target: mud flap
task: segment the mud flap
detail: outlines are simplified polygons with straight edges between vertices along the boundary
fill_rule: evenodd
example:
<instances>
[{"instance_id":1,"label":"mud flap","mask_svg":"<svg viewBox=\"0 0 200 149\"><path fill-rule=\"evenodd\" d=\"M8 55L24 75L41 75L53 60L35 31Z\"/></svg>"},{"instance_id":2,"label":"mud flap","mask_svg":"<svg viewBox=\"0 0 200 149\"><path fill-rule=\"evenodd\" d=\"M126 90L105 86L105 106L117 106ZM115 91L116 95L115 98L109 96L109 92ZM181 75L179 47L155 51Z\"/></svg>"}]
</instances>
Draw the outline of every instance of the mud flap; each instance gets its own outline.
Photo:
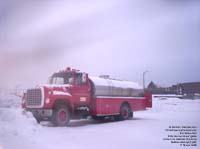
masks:
<instances>
[{"instance_id":1,"label":"mud flap","mask_svg":"<svg viewBox=\"0 0 200 149\"><path fill-rule=\"evenodd\" d=\"M152 94L150 93L145 93L146 101L146 107L151 108L152 106Z\"/></svg>"}]
</instances>

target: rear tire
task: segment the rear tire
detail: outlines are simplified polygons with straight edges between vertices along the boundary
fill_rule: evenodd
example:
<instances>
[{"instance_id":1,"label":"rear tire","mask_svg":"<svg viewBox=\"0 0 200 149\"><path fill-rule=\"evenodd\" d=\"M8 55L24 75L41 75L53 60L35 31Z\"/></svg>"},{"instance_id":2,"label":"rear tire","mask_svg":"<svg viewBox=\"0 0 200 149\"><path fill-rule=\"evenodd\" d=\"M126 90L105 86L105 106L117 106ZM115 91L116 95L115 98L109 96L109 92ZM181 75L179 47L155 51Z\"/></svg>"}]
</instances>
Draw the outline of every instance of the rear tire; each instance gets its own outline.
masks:
<instances>
[{"instance_id":1,"label":"rear tire","mask_svg":"<svg viewBox=\"0 0 200 149\"><path fill-rule=\"evenodd\" d=\"M131 112L132 112L130 106L127 104L122 104L121 109L120 107L120 111L119 120L126 120L132 115Z\"/></svg>"},{"instance_id":2,"label":"rear tire","mask_svg":"<svg viewBox=\"0 0 200 149\"><path fill-rule=\"evenodd\" d=\"M70 118L70 112L68 107L64 105L59 105L55 107L53 111L52 122L55 126L67 126L68 122L69 124Z\"/></svg>"}]
</instances>

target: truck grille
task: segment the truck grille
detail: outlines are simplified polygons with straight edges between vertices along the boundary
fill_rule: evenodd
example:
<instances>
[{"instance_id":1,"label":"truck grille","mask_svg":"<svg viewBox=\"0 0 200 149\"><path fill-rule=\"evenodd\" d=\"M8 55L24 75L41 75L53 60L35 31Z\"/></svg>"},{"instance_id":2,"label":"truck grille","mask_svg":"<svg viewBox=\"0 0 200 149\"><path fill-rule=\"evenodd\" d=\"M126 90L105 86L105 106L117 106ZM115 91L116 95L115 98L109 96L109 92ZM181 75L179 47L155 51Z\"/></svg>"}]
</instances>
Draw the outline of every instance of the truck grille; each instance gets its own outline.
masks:
<instances>
[{"instance_id":1,"label":"truck grille","mask_svg":"<svg viewBox=\"0 0 200 149\"><path fill-rule=\"evenodd\" d=\"M42 104L42 91L39 87L39 89L31 89L27 90L26 99L26 105L29 107L40 107Z\"/></svg>"}]
</instances>

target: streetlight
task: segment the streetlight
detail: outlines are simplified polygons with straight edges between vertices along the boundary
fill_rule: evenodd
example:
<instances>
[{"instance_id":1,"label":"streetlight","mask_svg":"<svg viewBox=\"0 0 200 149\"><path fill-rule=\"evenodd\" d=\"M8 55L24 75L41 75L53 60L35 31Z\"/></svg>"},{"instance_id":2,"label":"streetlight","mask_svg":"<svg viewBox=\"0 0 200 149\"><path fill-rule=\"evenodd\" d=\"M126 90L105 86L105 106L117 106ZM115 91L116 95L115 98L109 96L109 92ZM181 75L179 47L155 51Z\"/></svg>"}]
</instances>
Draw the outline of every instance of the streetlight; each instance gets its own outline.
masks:
<instances>
[{"instance_id":1,"label":"streetlight","mask_svg":"<svg viewBox=\"0 0 200 149\"><path fill-rule=\"evenodd\" d=\"M143 72L143 89L145 92L145 74L150 71L147 70Z\"/></svg>"}]
</instances>

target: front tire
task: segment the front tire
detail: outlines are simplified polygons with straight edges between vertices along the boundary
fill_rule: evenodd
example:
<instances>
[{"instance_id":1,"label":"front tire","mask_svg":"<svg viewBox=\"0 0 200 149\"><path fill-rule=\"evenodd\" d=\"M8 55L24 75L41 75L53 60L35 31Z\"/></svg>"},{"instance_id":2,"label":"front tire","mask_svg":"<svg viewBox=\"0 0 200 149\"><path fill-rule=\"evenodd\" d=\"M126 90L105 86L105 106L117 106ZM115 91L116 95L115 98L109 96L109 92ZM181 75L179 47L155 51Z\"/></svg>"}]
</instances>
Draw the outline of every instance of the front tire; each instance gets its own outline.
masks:
<instances>
[{"instance_id":1,"label":"front tire","mask_svg":"<svg viewBox=\"0 0 200 149\"><path fill-rule=\"evenodd\" d=\"M55 126L67 126L68 122L69 124L70 118L70 112L68 107L64 105L58 105L58 107L57 105L53 111L52 122Z\"/></svg>"}]
</instances>

